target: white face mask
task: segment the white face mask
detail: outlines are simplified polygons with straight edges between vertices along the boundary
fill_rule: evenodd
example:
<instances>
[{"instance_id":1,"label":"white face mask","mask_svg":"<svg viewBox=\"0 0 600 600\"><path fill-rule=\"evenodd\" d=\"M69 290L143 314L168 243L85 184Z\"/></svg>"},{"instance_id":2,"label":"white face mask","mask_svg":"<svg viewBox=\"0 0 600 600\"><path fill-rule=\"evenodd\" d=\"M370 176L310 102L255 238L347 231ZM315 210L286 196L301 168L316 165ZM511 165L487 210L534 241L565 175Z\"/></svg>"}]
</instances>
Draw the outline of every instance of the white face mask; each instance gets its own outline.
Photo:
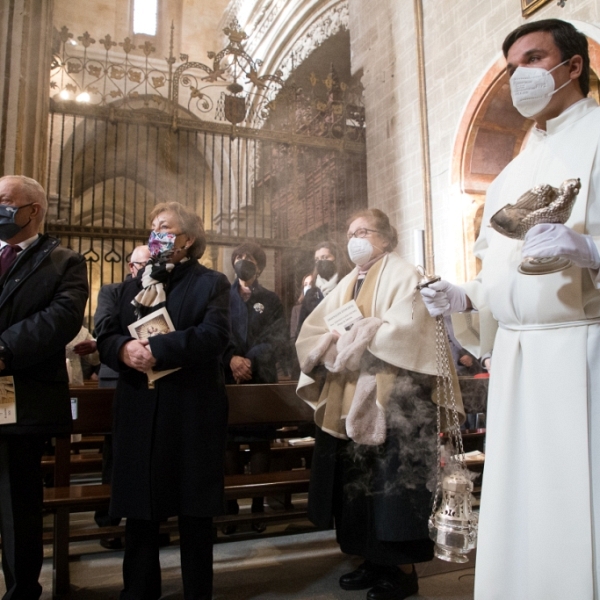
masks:
<instances>
[{"instance_id":1,"label":"white face mask","mask_svg":"<svg viewBox=\"0 0 600 600\"><path fill-rule=\"evenodd\" d=\"M536 67L517 67L512 75L510 79L510 85L512 101L515 107L524 117L528 118L540 113L549 103L553 94L572 82L570 79L557 89L555 91L555 82L550 72L569 61L567 60L561 63L550 70Z\"/></svg>"},{"instance_id":2,"label":"white face mask","mask_svg":"<svg viewBox=\"0 0 600 600\"><path fill-rule=\"evenodd\" d=\"M303 289L303 293L305 296L310 289L311 289L311 286L309 285L305 285Z\"/></svg>"},{"instance_id":3,"label":"white face mask","mask_svg":"<svg viewBox=\"0 0 600 600\"><path fill-rule=\"evenodd\" d=\"M361 266L367 263L371 258L373 251L373 245L365 238L360 238L352 237L348 243L348 253L351 261L357 266Z\"/></svg>"}]
</instances>

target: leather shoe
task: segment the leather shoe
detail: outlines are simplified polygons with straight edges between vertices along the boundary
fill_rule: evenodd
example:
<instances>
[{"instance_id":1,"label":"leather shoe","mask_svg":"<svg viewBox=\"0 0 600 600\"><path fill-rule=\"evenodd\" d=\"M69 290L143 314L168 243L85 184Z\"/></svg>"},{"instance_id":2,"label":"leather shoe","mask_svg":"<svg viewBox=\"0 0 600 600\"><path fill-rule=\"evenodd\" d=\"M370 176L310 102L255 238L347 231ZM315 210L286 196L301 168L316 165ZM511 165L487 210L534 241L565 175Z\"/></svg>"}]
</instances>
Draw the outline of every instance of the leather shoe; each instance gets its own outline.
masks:
<instances>
[{"instance_id":1,"label":"leather shoe","mask_svg":"<svg viewBox=\"0 0 600 600\"><path fill-rule=\"evenodd\" d=\"M100 544L103 548L111 550L119 550L125 548L121 537L116 537L114 538L104 538L100 539Z\"/></svg>"},{"instance_id":2,"label":"leather shoe","mask_svg":"<svg viewBox=\"0 0 600 600\"><path fill-rule=\"evenodd\" d=\"M237 526L234 524L227 524L222 526L221 530L224 535L231 535L235 534L237 530Z\"/></svg>"},{"instance_id":3,"label":"leather shoe","mask_svg":"<svg viewBox=\"0 0 600 600\"><path fill-rule=\"evenodd\" d=\"M263 533L266 529L267 528L266 523L262 522L263 521L259 521L257 522L253 522L251 526L254 531L258 533Z\"/></svg>"},{"instance_id":4,"label":"leather shoe","mask_svg":"<svg viewBox=\"0 0 600 600\"><path fill-rule=\"evenodd\" d=\"M340 587L345 590L358 590L367 589L375 585L379 579L381 574L380 567L368 561L365 561L355 570L340 577L339 582Z\"/></svg>"},{"instance_id":5,"label":"leather shoe","mask_svg":"<svg viewBox=\"0 0 600 600\"><path fill-rule=\"evenodd\" d=\"M406 574L398 568L394 569L389 569L384 573L380 573L377 583L367 594L367 600L403 600L417 593L418 591L418 578L414 566L411 574Z\"/></svg>"}]
</instances>

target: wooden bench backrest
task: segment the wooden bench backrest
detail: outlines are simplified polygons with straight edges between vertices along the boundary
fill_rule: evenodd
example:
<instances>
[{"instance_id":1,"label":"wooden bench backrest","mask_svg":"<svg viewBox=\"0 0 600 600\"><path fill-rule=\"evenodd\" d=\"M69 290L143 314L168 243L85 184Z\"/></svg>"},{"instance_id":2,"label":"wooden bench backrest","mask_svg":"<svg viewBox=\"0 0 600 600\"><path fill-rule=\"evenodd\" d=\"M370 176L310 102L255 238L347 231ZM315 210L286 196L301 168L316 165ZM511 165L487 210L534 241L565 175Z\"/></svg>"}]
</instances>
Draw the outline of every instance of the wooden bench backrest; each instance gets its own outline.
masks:
<instances>
[{"instance_id":1,"label":"wooden bench backrest","mask_svg":"<svg viewBox=\"0 0 600 600\"><path fill-rule=\"evenodd\" d=\"M279 427L311 422L313 418L313 410L296 395L296 382L286 382L275 384L240 385L226 385L229 404L229 425L244 425L271 424ZM87 435L109 434L112 430L112 408L115 390L111 388L99 388L87 385L82 387L71 387L71 398L76 400L76 417L73 421L73 433ZM70 436L59 436L56 441L54 476L56 486L68 486L70 479Z\"/></svg>"},{"instance_id":2,"label":"wooden bench backrest","mask_svg":"<svg viewBox=\"0 0 600 600\"><path fill-rule=\"evenodd\" d=\"M268 384L226 385L229 404L229 425L271 424L281 426L309 422L313 420L313 410L296 395L296 382L284 382L286 383ZM110 433L112 428L112 406L115 390L110 388L98 388L89 386L71 388L71 397L76 399L77 417L73 422L73 433L86 435Z\"/></svg>"},{"instance_id":3,"label":"wooden bench backrest","mask_svg":"<svg viewBox=\"0 0 600 600\"><path fill-rule=\"evenodd\" d=\"M101 434L109 434L112 430L112 408L115 390L112 388L98 388L87 386L83 387L71 388L70 392L72 403L76 400L76 417L73 421L73 433L86 435Z\"/></svg>"},{"instance_id":4,"label":"wooden bench backrest","mask_svg":"<svg viewBox=\"0 0 600 600\"><path fill-rule=\"evenodd\" d=\"M296 394L296 382L284 382L286 383L268 384L226 385L229 404L229 425L271 424L281 426L309 422L313 420L314 411L302 400Z\"/></svg>"}]
</instances>

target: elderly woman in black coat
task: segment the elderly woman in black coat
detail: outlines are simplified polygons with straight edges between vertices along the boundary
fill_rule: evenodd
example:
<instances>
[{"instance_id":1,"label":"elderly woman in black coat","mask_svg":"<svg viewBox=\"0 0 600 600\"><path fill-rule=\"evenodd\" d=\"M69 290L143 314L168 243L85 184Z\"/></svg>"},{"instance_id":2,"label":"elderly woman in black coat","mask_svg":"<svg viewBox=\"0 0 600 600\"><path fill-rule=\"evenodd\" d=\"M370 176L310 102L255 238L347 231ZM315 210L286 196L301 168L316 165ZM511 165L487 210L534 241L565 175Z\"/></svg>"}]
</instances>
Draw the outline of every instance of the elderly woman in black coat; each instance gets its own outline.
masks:
<instances>
[{"instance_id":1,"label":"elderly woman in black coat","mask_svg":"<svg viewBox=\"0 0 600 600\"><path fill-rule=\"evenodd\" d=\"M101 361L120 373L116 393L114 425L114 466L110 512L113 517L127 517L123 573L125 586L120 599L156 600L162 595L159 556L159 523L170 516L178 516L181 545L181 562L185 599L210 600L212 593L212 517L223 512L223 462L226 442L227 406L221 356L228 342L229 328L229 284L225 276L200 265L197 261L207 247L201 219L176 201L157 205L151 215L152 229L149 245L153 255L142 273L119 287L115 309L96 324ZM137 341L130 335L128 327L132 322L165 306L176 330ZM177 370L149 384L147 371Z\"/></svg>"}]
</instances>

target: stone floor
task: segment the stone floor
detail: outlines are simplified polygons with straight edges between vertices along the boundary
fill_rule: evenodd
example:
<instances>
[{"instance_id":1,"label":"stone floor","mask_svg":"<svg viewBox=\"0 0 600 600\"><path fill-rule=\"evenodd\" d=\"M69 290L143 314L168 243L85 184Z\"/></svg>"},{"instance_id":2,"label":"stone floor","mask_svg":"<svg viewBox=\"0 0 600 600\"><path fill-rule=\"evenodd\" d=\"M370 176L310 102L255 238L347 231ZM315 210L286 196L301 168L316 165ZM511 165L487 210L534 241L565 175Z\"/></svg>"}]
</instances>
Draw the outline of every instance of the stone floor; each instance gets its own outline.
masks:
<instances>
[{"instance_id":1,"label":"stone floor","mask_svg":"<svg viewBox=\"0 0 600 600\"><path fill-rule=\"evenodd\" d=\"M241 533L227 537L220 536L214 552L215 575L214 600L274 600L278 599L301 600L357 600L366 598L366 591L349 592L341 590L337 582L340 575L351 570L360 563L359 559L346 556L339 551L333 531L316 531L305 522L284 526L271 526L260 536ZM105 551L96 541L71 544L71 576L73 600L108 600L117 598L121 585L121 568L123 553L119 551ZM416 599L473 600L474 562L457 565L436 560L419 566L420 592ZM179 546L172 545L161 549L161 561L163 572L163 598L171 600L183 599L179 561ZM42 600L51 600L52 559L48 555L44 562L41 581L44 588Z\"/></svg>"}]
</instances>

